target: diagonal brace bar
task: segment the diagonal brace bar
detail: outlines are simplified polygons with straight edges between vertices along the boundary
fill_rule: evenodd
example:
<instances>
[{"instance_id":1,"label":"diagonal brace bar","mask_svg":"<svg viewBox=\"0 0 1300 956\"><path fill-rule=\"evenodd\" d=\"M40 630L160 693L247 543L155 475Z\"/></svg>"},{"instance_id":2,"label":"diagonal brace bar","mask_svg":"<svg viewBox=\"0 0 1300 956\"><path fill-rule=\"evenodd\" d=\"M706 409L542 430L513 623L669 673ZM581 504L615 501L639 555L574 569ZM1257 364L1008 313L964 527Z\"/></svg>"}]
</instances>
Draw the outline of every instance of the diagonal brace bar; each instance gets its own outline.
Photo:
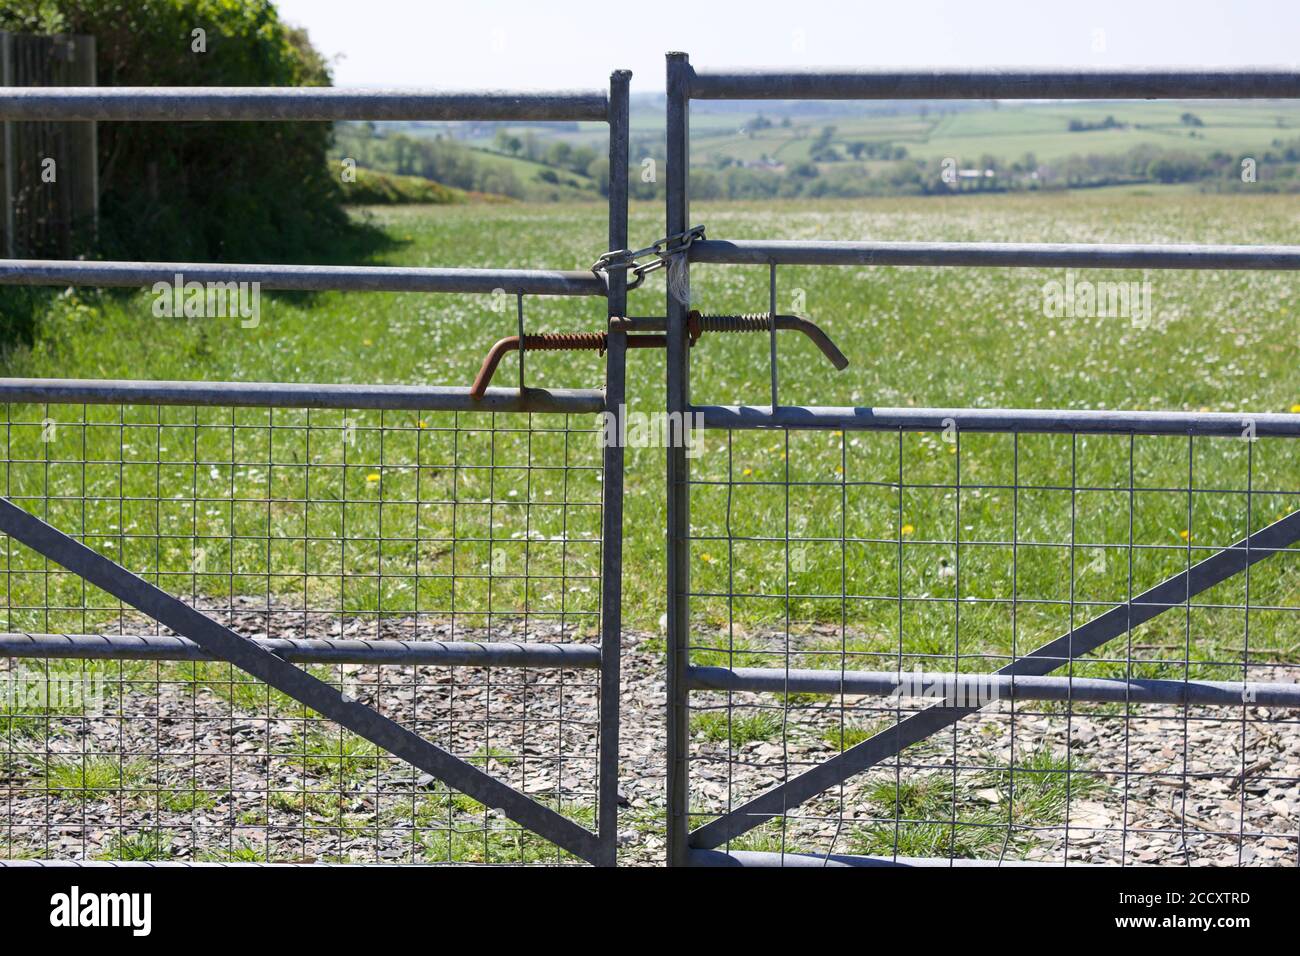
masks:
<instances>
[{"instance_id":1,"label":"diagonal brace bar","mask_svg":"<svg viewBox=\"0 0 1300 956\"><path fill-rule=\"evenodd\" d=\"M1245 570L1249 566L1300 541L1300 510L1271 524L1170 578L1001 668L995 674L1042 676L1152 619L1169 608L1180 606L1196 595ZM857 745L766 792L690 833L689 844L694 849L713 849L832 787L954 724L981 708L947 706L942 702L906 718Z\"/></svg>"},{"instance_id":2,"label":"diagonal brace bar","mask_svg":"<svg viewBox=\"0 0 1300 956\"><path fill-rule=\"evenodd\" d=\"M193 608L5 499L0 497L0 530L202 647L208 653L235 666L305 704L317 712L487 806L500 809L510 819L585 860L592 861L599 851L598 838L582 827L433 744L370 707L350 699L336 689Z\"/></svg>"}]
</instances>

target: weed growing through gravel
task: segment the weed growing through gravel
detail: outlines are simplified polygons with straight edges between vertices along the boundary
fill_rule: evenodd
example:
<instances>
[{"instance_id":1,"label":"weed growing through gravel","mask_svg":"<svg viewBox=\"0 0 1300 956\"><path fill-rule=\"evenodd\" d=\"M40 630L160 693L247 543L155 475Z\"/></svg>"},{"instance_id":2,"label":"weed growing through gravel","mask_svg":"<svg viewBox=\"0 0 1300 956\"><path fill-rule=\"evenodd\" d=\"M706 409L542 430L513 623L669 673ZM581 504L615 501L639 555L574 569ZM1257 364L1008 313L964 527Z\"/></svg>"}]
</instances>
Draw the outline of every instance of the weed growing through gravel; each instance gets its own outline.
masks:
<instances>
[{"instance_id":1,"label":"weed growing through gravel","mask_svg":"<svg viewBox=\"0 0 1300 956\"><path fill-rule=\"evenodd\" d=\"M846 721L842 726L838 721L833 725L826 728L821 738L832 747L838 750L846 750L872 737L886 725L881 723L858 724Z\"/></svg>"},{"instance_id":2,"label":"weed growing through gravel","mask_svg":"<svg viewBox=\"0 0 1300 956\"><path fill-rule=\"evenodd\" d=\"M878 819L870 826L853 832L850 842L853 852L868 855L941 858L986 858L997 855L1005 844L1018 855L1044 840L1031 829L1064 826L1068 802L1098 791L1103 785L1076 760L1071 764L1042 747L1019 759L1014 771L984 771L975 779L963 778L955 791L951 773L936 771L916 773L901 781L881 780L868 787L867 798ZM970 803L965 799L972 791L996 798L993 802Z\"/></svg>"},{"instance_id":3,"label":"weed growing through gravel","mask_svg":"<svg viewBox=\"0 0 1300 956\"><path fill-rule=\"evenodd\" d=\"M269 705L272 713L288 713L301 712L302 705L291 697L255 679L229 664L218 662L186 662L169 665L165 678L170 681L191 683L227 702L233 710L245 713L265 713ZM319 667L313 671L319 673Z\"/></svg>"},{"instance_id":4,"label":"weed growing through gravel","mask_svg":"<svg viewBox=\"0 0 1300 956\"><path fill-rule=\"evenodd\" d=\"M269 844L258 844L241 838L233 841L232 845L224 847L215 847L201 850L196 854L198 862L247 863L274 862L290 862L294 858L289 854L279 851Z\"/></svg>"},{"instance_id":5,"label":"weed growing through gravel","mask_svg":"<svg viewBox=\"0 0 1300 956\"><path fill-rule=\"evenodd\" d=\"M692 732L705 740L716 743L730 741L732 747L738 748L750 743L769 740L781 732L783 721L780 713L768 710L762 710L751 713L734 713L729 717L727 713L716 711L704 711L695 713L691 719Z\"/></svg>"},{"instance_id":6,"label":"weed growing through gravel","mask_svg":"<svg viewBox=\"0 0 1300 956\"><path fill-rule=\"evenodd\" d=\"M225 792L194 789L164 789L157 791L157 804L160 809L174 813L187 813L209 811L216 807Z\"/></svg>"},{"instance_id":7,"label":"weed growing through gravel","mask_svg":"<svg viewBox=\"0 0 1300 956\"><path fill-rule=\"evenodd\" d=\"M174 835L164 830L143 830L129 834L118 832L112 836L103 850L94 857L98 860L128 862L159 861L173 858Z\"/></svg>"},{"instance_id":8,"label":"weed growing through gravel","mask_svg":"<svg viewBox=\"0 0 1300 956\"><path fill-rule=\"evenodd\" d=\"M88 754L65 757L50 756L45 775L45 785L51 791L61 796L82 800L94 800L110 796L120 791L143 789L151 784L154 772L152 762L142 758L127 759L111 754Z\"/></svg>"},{"instance_id":9,"label":"weed growing through gravel","mask_svg":"<svg viewBox=\"0 0 1300 956\"><path fill-rule=\"evenodd\" d=\"M321 779L329 784L347 788L375 774L379 766L379 750L374 744L352 733L333 729L328 725L312 724L294 737L288 760L299 765L306 774Z\"/></svg>"}]
</instances>

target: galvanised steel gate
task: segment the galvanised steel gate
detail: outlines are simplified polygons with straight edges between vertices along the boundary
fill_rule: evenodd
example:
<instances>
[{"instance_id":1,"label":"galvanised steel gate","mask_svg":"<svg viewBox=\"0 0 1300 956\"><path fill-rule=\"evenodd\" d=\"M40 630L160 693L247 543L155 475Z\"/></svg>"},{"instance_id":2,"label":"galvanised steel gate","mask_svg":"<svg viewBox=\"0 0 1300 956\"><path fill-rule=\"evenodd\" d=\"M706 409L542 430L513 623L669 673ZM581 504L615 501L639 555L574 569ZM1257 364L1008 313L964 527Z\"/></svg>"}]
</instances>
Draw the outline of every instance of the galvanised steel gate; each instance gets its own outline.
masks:
<instances>
[{"instance_id":1,"label":"galvanised steel gate","mask_svg":"<svg viewBox=\"0 0 1300 956\"><path fill-rule=\"evenodd\" d=\"M1213 852L1282 862L1300 857L1293 800L1298 777L1277 734L1296 726L1274 711L1300 705L1292 658L1261 659L1259 641L1292 634L1297 543L1296 416L791 406L779 403L776 331L802 330L839 369L846 360L809 320L778 314L777 267L800 264L1296 270L1300 248L707 240L689 221L689 101L693 98L1300 97L1300 75L1290 71L706 73L668 55L667 238L634 253L628 249L626 179L610 175L609 249L592 272L20 261L0 263L4 283L140 287L159 281L259 282L268 289L502 293L517 297L517 338L497 343L474 388L170 382L5 381L6 626L0 640L8 682L46 695L4 711L5 856L85 860L615 862L623 456L619 441L598 441L590 415L623 413L625 348L667 347L668 420L681 428L668 451L668 861L675 865L973 863L1088 859L1171 862ZM3 120L600 120L610 124L610 170L628 168L628 73L617 72L606 93L458 94L229 89L8 90L0 100ZM767 405L694 405L689 351L703 332L770 332L771 392ZM598 348L606 355L605 389L547 390L519 387L484 389L507 350ZM703 317L691 305L689 262L767 266L767 313ZM529 334L522 306L527 295L607 296L609 331L556 338ZM667 317L626 319L627 289L667 265ZM1177 502L1186 540L1172 547L1147 538L1146 501ZM693 464L684 445L690 415L726 443ZM736 465L754 439L783 461L775 480ZM1205 736L1240 741L1230 765L1196 763ZM1200 817L1199 787L1239 809L1233 826ZM99 712L52 696L63 686L96 688ZM1154 822L1132 813L1164 786L1173 798ZM1209 614L1241 616L1239 643L1200 620ZM919 462L943 441L942 468ZM1152 738L1173 743L1144 764Z\"/></svg>"},{"instance_id":2,"label":"galvanised steel gate","mask_svg":"<svg viewBox=\"0 0 1300 956\"><path fill-rule=\"evenodd\" d=\"M5 803L0 856L44 860L436 862L615 862L623 449L601 443L595 415L623 403L623 332L607 335L605 388L529 388L520 359L518 386L471 395L466 388L168 382L0 381L7 410L0 529L6 534L5 725ZM629 73L615 72L608 92L500 93L355 92L335 89L10 89L0 100L4 121L543 120L607 122L611 169L627 167ZM171 283L257 283L264 289L474 293L516 297L518 333L524 334L526 296L605 296L611 318L625 312L625 274L503 269L334 267L115 262L5 261L0 276L4 283L135 287ZM608 242L626 247L626 179L611 176Z\"/></svg>"},{"instance_id":3,"label":"galvanised steel gate","mask_svg":"<svg viewBox=\"0 0 1300 956\"><path fill-rule=\"evenodd\" d=\"M1295 733L1282 708L1300 703L1294 658L1269 656L1298 623L1294 560L1300 540L1295 415L791 406L779 402L775 324L771 336L768 404L699 406L691 401L691 263L766 267L771 315L777 312L779 265L1296 270L1300 248L906 242L732 241L696 236L673 264L668 299L668 412L700 416L714 453L691 460L683 447L668 451L669 859L675 865L883 865L1047 862L1300 862L1300 831L1293 802L1300 774L1272 727ZM706 71L676 52L667 61L667 233L687 234L689 215L689 103L701 99L1066 99L1298 97L1300 78L1294 71ZM1171 504L1183 541L1151 536L1151 502ZM1238 753L1214 760L1204 735L1233 738ZM741 467L776 455L776 469ZM860 338L854 350L870 361L871 342ZM1169 751L1146 752L1153 737Z\"/></svg>"}]
</instances>

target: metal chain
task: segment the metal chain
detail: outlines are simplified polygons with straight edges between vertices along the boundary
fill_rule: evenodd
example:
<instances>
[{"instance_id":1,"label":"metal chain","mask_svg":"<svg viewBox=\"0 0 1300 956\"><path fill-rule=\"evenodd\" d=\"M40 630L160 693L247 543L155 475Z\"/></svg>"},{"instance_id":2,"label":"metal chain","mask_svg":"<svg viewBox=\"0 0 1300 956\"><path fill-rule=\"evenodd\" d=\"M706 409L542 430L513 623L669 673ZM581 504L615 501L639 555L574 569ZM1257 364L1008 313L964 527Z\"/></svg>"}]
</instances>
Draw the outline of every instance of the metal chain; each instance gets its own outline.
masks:
<instances>
[{"instance_id":1,"label":"metal chain","mask_svg":"<svg viewBox=\"0 0 1300 956\"><path fill-rule=\"evenodd\" d=\"M606 252L590 268L597 275L619 269L630 270L631 276L626 289L631 290L640 286L648 274L668 265L672 258L685 253L696 239L704 238L705 226L698 225L680 233L661 238L647 247L633 251L625 249ZM656 258L644 262L637 261L652 255Z\"/></svg>"}]
</instances>

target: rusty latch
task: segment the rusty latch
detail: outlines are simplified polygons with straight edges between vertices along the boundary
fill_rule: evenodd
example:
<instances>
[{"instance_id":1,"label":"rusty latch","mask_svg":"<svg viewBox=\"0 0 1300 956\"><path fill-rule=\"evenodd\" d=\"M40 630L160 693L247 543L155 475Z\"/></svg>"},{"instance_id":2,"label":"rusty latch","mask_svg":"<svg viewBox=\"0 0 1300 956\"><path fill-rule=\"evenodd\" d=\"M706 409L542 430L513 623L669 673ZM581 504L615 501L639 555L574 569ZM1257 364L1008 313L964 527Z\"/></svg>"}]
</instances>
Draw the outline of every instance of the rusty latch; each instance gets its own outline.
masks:
<instances>
[{"instance_id":1,"label":"rusty latch","mask_svg":"<svg viewBox=\"0 0 1300 956\"><path fill-rule=\"evenodd\" d=\"M798 331L809 337L838 371L848 366L848 360L824 332L812 321L791 315L772 315L764 313L736 315L705 315L693 310L687 316L689 340L693 347L704 332L767 332L775 325L775 329ZM524 335L523 351L595 351L603 353L607 346L608 333L542 333ZM505 354L520 349L520 335L501 338L490 349L470 390L470 397L480 399L484 396L494 374ZM631 332L666 332L666 320L657 318L611 318L611 325L621 330ZM626 340L627 348L666 348L667 339L665 334L629 334Z\"/></svg>"}]
</instances>

